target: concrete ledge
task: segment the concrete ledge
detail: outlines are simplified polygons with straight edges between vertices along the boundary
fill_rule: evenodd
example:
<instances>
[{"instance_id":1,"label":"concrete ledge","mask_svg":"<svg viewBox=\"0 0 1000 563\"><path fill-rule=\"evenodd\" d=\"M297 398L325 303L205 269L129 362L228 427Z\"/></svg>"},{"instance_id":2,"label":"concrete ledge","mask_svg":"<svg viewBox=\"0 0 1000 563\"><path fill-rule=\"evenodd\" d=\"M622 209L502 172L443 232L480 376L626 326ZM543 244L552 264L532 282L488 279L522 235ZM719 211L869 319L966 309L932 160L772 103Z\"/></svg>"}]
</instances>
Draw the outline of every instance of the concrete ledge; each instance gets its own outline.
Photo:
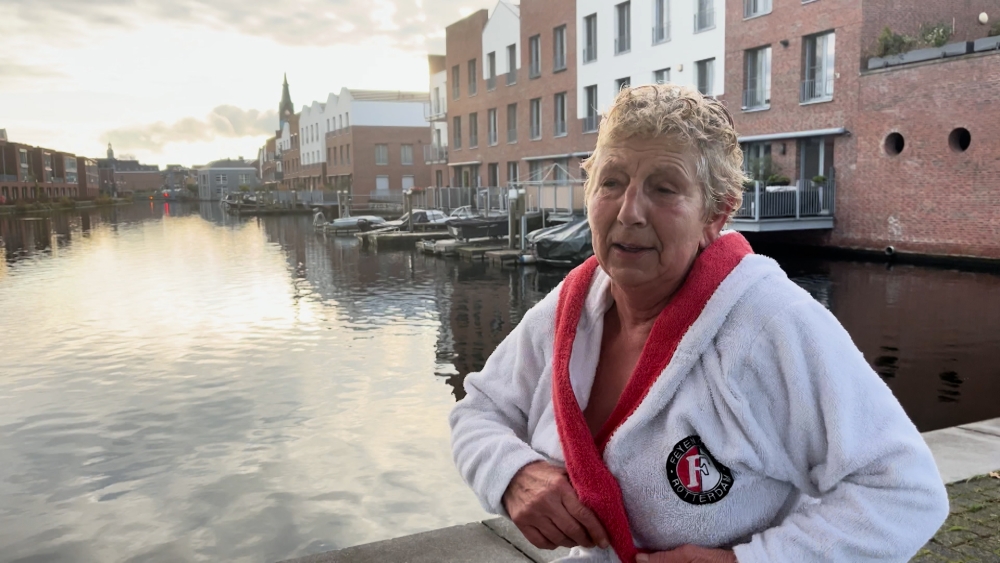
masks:
<instances>
[{"instance_id":1,"label":"concrete ledge","mask_svg":"<svg viewBox=\"0 0 1000 563\"><path fill-rule=\"evenodd\" d=\"M561 557L568 555L570 550L566 548L560 548L551 551L538 549L530 543L521 533L513 523L505 518L496 518L482 522L485 526L497 535L511 544L535 563L549 563Z\"/></svg>"},{"instance_id":2,"label":"concrete ledge","mask_svg":"<svg viewBox=\"0 0 1000 563\"><path fill-rule=\"evenodd\" d=\"M997 470L1000 466L1000 418L923 433L923 437L932 451L943 481L947 484L965 480Z\"/></svg>"}]
</instances>

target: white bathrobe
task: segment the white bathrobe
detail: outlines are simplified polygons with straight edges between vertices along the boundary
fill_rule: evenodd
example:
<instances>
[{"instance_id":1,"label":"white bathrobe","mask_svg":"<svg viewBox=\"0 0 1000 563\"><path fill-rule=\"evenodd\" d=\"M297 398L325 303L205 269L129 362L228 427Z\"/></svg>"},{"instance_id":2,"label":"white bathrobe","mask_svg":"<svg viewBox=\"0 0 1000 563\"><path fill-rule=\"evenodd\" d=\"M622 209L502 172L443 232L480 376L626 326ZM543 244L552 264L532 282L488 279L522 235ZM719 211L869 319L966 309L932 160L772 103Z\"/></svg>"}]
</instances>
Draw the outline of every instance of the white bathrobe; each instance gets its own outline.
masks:
<instances>
[{"instance_id":1,"label":"white bathrobe","mask_svg":"<svg viewBox=\"0 0 1000 563\"><path fill-rule=\"evenodd\" d=\"M685 331L667 365L624 421L611 433L599 458L617 481L635 547L648 553L688 545L733 548L740 563L908 561L936 531L948 513L947 496L929 449L886 385L878 378L837 320L768 258L751 254L738 260ZM466 396L451 413L454 458L460 472L489 512L507 515L500 500L514 474L524 465L542 459L561 465L565 460L553 403L554 324L565 281L532 309L491 355L482 371L465 378ZM586 292L568 366L568 377L581 410L586 408L600 354L604 313L612 306L609 277L598 266ZM619 562L615 550L576 548L566 561Z\"/></svg>"}]
</instances>

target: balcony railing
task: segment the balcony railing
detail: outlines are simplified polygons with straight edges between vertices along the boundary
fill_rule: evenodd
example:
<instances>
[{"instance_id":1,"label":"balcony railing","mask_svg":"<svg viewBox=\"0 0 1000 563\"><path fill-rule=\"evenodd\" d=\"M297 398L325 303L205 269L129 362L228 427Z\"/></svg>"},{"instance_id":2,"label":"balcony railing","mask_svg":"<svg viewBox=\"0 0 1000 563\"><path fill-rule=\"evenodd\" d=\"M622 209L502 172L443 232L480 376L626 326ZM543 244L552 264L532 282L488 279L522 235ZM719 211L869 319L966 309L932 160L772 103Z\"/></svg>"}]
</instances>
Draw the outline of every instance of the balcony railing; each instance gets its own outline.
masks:
<instances>
[{"instance_id":1,"label":"balcony railing","mask_svg":"<svg viewBox=\"0 0 1000 563\"><path fill-rule=\"evenodd\" d=\"M744 18L749 18L767 14L771 12L771 0L744 0Z\"/></svg>"},{"instance_id":2,"label":"balcony railing","mask_svg":"<svg viewBox=\"0 0 1000 563\"><path fill-rule=\"evenodd\" d=\"M749 80L747 87L743 93L742 109L761 109L769 107L769 92L756 80Z\"/></svg>"},{"instance_id":3,"label":"balcony railing","mask_svg":"<svg viewBox=\"0 0 1000 563\"><path fill-rule=\"evenodd\" d=\"M670 40L669 31L669 24L664 24L666 25L654 26L652 29L652 42L655 44L665 42Z\"/></svg>"},{"instance_id":4,"label":"balcony railing","mask_svg":"<svg viewBox=\"0 0 1000 563\"><path fill-rule=\"evenodd\" d=\"M447 162L448 158L448 146L430 145L424 145L424 159L426 164Z\"/></svg>"},{"instance_id":5,"label":"balcony railing","mask_svg":"<svg viewBox=\"0 0 1000 563\"><path fill-rule=\"evenodd\" d=\"M517 130L518 129L514 128L512 129L508 129L507 132L507 142L509 143L513 143L517 141Z\"/></svg>"},{"instance_id":6,"label":"balcony railing","mask_svg":"<svg viewBox=\"0 0 1000 563\"><path fill-rule=\"evenodd\" d=\"M631 43L630 38L630 34L626 34L615 38L615 55L625 53L630 51L630 47Z\"/></svg>"},{"instance_id":7,"label":"balcony railing","mask_svg":"<svg viewBox=\"0 0 1000 563\"><path fill-rule=\"evenodd\" d=\"M583 132L586 133L596 132L598 129L598 121L599 117L595 115L593 116L588 116L583 119Z\"/></svg>"},{"instance_id":8,"label":"balcony railing","mask_svg":"<svg viewBox=\"0 0 1000 563\"><path fill-rule=\"evenodd\" d=\"M443 100L439 100L435 103L429 103L424 105L425 120L432 122L437 121L444 121L447 117L447 105Z\"/></svg>"},{"instance_id":9,"label":"balcony railing","mask_svg":"<svg viewBox=\"0 0 1000 563\"><path fill-rule=\"evenodd\" d=\"M597 58L597 54L596 45L592 45L584 48L582 56L583 63L587 63L595 61Z\"/></svg>"},{"instance_id":10,"label":"balcony railing","mask_svg":"<svg viewBox=\"0 0 1000 563\"><path fill-rule=\"evenodd\" d=\"M697 11L694 16L694 32L700 32L715 27L715 16L714 9L708 8L707 10L701 11Z\"/></svg>"},{"instance_id":11,"label":"balcony railing","mask_svg":"<svg viewBox=\"0 0 1000 563\"><path fill-rule=\"evenodd\" d=\"M517 76L518 72L516 68L512 68L506 75L506 85L509 86L517 84Z\"/></svg>"},{"instance_id":12,"label":"balcony railing","mask_svg":"<svg viewBox=\"0 0 1000 563\"><path fill-rule=\"evenodd\" d=\"M487 87L487 91L492 91L496 89L496 76L490 76L486 78Z\"/></svg>"},{"instance_id":13,"label":"balcony railing","mask_svg":"<svg viewBox=\"0 0 1000 563\"><path fill-rule=\"evenodd\" d=\"M566 125L566 120L556 120L554 128L554 136L558 137L560 136L564 136L567 134Z\"/></svg>"},{"instance_id":14,"label":"balcony railing","mask_svg":"<svg viewBox=\"0 0 1000 563\"><path fill-rule=\"evenodd\" d=\"M834 213L835 191L835 181L831 178L822 183L817 183L810 180L799 180L793 186L764 186L762 182L755 182L753 187L744 191L742 205L734 215L734 220L759 221L765 219L797 219L821 217L832 217Z\"/></svg>"},{"instance_id":15,"label":"balcony railing","mask_svg":"<svg viewBox=\"0 0 1000 563\"><path fill-rule=\"evenodd\" d=\"M3 174L5 175L0 175L0 181L10 182L14 182L18 181L18 179L16 175L9 175Z\"/></svg>"},{"instance_id":16,"label":"balcony railing","mask_svg":"<svg viewBox=\"0 0 1000 563\"><path fill-rule=\"evenodd\" d=\"M832 81L825 78L819 79L809 79L803 80L801 85L800 100L801 103L816 101L832 100Z\"/></svg>"}]
</instances>

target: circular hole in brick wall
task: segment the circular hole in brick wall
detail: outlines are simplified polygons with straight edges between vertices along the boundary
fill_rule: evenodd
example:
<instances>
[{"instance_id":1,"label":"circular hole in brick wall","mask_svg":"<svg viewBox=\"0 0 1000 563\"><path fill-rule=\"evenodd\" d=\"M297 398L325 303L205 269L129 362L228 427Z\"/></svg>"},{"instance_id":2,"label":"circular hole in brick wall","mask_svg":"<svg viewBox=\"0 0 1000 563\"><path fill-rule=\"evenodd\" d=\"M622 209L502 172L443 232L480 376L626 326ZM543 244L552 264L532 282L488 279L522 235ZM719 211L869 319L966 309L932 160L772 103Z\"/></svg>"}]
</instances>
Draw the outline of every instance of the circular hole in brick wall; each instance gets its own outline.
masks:
<instances>
[{"instance_id":1,"label":"circular hole in brick wall","mask_svg":"<svg viewBox=\"0 0 1000 563\"><path fill-rule=\"evenodd\" d=\"M886 137L885 142L885 149L888 154L894 156L899 154L903 151L905 144L903 136L897 132L893 132Z\"/></svg>"},{"instance_id":2,"label":"circular hole in brick wall","mask_svg":"<svg viewBox=\"0 0 1000 563\"><path fill-rule=\"evenodd\" d=\"M959 128L953 129L949 135L949 145L954 152L963 152L968 149L971 143L971 134L966 128Z\"/></svg>"}]
</instances>

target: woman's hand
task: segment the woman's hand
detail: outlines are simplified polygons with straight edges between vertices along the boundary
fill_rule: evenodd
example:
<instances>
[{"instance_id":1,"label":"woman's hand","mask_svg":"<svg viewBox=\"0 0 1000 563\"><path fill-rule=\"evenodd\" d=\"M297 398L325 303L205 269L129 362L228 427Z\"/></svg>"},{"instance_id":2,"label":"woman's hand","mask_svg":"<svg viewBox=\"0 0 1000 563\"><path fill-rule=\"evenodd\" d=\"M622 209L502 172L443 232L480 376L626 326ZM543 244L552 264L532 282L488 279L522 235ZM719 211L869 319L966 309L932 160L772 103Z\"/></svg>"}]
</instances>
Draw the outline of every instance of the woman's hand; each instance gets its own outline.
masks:
<instances>
[{"instance_id":1,"label":"woman's hand","mask_svg":"<svg viewBox=\"0 0 1000 563\"><path fill-rule=\"evenodd\" d=\"M581 503L564 470L545 461L538 461L527 465L515 474L503 496L502 502L515 525L532 544L541 549L554 549L559 546L566 547L582 546L587 548L597 545L605 549L610 545L604 527L594 513Z\"/></svg>"},{"instance_id":2,"label":"woman's hand","mask_svg":"<svg viewBox=\"0 0 1000 563\"><path fill-rule=\"evenodd\" d=\"M738 563L733 551L727 550L705 548L688 544L673 550L649 554L641 554L636 557L637 563Z\"/></svg>"}]
</instances>

